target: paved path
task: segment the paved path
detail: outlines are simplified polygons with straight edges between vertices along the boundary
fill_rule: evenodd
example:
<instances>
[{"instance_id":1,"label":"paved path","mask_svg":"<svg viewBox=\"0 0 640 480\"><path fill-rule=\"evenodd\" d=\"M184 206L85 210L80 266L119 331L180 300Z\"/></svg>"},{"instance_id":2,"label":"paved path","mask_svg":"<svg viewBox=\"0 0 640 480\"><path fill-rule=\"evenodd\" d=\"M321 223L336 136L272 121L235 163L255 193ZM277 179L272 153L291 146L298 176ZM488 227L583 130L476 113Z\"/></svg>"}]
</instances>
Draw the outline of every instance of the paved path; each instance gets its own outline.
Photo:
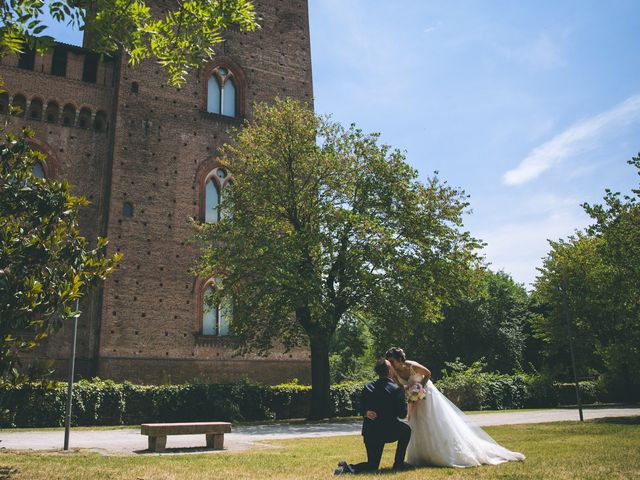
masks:
<instances>
[{"instance_id":1,"label":"paved path","mask_svg":"<svg viewBox=\"0 0 640 480\"><path fill-rule=\"evenodd\" d=\"M233 427L233 433L225 435L225 450L238 451L253 447L274 448L263 442L271 440L360 434L360 422L342 422L254 425ZM71 430L70 447L74 449L87 449L104 454L153 454L146 451L147 445L147 437L140 434L137 428L124 428L109 430ZM486 413L469 415L470 419L479 426L537 423L578 420L577 410L555 409L542 410L498 413ZM39 430L16 432L3 429L0 433L0 448L23 450L62 450L64 430ZM167 442L167 454L176 453L195 453L212 452L203 448L205 442L204 435L185 435L181 436L169 436ZM586 419L607 417L640 416L640 408L608 408L606 409L588 409L584 411Z\"/></svg>"}]
</instances>

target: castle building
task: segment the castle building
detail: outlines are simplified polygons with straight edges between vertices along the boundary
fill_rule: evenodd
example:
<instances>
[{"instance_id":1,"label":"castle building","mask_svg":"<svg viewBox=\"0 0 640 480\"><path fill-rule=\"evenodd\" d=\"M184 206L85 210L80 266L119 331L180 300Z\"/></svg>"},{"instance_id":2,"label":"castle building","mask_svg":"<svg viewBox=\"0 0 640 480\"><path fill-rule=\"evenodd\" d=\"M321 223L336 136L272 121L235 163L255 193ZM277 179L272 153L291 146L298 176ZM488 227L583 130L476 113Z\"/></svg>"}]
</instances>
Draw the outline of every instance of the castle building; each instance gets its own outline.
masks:
<instances>
[{"instance_id":1,"label":"castle building","mask_svg":"<svg viewBox=\"0 0 640 480\"><path fill-rule=\"evenodd\" d=\"M81 211L81 231L90 241L101 235L109 238L108 254L119 252L124 255L115 273L81 302L76 370L81 375L149 383L193 381L220 381L245 377L268 384L297 378L304 382L310 378L310 361L307 349L288 352L274 350L269 357L235 356L228 335L228 308L209 308L203 300L209 288L216 288L213 279L197 279L189 272L199 248L188 241L194 232L188 218L209 222L217 220L217 207L231 174L217 160L218 149L229 139L227 131L251 117L252 104L290 96L312 105L312 84L307 0L261 0L254 2L262 28L254 33L228 32L213 61L190 74L183 88L169 87L163 69L149 60L132 69L123 56L101 57L88 48L59 44L45 56L30 52L0 59L0 73L6 92L0 95L0 116L14 132L28 124L36 133L32 146L48 156L34 171L38 175L70 181L75 193L87 197L92 203ZM59 375L65 376L70 354L71 323L34 352L35 358L53 358ZM172 7L173 1L149 1L158 12ZM23 113L9 116L9 105L20 106Z\"/></svg>"}]
</instances>

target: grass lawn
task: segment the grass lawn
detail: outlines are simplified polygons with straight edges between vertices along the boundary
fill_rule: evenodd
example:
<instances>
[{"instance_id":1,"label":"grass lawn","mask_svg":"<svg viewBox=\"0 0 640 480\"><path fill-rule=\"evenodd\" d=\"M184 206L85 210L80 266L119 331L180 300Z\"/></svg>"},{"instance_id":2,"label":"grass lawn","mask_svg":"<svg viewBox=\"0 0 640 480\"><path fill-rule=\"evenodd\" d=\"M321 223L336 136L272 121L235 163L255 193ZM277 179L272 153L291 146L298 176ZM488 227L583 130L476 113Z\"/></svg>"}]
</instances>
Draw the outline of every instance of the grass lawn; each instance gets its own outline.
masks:
<instances>
[{"instance_id":1,"label":"grass lawn","mask_svg":"<svg viewBox=\"0 0 640 480\"><path fill-rule=\"evenodd\" d=\"M326 438L274 441L268 444L274 448L258 448L238 453L226 452L208 454L121 456L109 457L82 451L69 453L49 452L41 453L0 451L0 480L107 479L155 480L192 479L330 479L338 459L345 458L350 462L364 461L364 450L360 436ZM604 479L625 479L640 478L640 417L584 422L565 422L541 424L492 427L486 429L498 442L511 449L526 453L527 461L467 469L422 468L396 474L388 470L391 464L394 445L388 445L382 462L382 476L400 479L422 480L455 479ZM356 478L380 478L380 475L360 475Z\"/></svg>"}]
</instances>

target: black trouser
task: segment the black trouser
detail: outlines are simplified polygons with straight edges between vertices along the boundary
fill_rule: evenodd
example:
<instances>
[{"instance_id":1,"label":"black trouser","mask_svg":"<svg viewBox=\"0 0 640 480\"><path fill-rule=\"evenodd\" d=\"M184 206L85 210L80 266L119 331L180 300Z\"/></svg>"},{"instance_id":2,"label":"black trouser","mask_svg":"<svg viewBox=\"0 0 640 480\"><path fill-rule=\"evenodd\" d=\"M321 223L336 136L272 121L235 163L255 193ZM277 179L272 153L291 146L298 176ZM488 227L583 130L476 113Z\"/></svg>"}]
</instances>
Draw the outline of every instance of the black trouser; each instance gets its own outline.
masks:
<instances>
[{"instance_id":1,"label":"black trouser","mask_svg":"<svg viewBox=\"0 0 640 480\"><path fill-rule=\"evenodd\" d=\"M395 468L403 465L406 452L411 436L411 429L405 422L395 421L384 433L384 435L364 435L364 441L367 453L367 462L350 465L356 473L374 471L378 470L380 463L382 454L386 443L398 442L395 455L393 467Z\"/></svg>"}]
</instances>

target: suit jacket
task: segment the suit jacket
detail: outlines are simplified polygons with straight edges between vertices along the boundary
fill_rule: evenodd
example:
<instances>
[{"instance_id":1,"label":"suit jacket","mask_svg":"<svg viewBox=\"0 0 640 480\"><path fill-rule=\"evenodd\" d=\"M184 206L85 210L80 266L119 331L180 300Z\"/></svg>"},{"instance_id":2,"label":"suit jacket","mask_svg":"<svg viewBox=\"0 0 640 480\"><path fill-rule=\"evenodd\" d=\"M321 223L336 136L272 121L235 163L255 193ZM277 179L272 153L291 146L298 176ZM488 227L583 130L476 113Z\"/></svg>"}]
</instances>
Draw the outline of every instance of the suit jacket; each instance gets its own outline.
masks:
<instances>
[{"instance_id":1,"label":"suit jacket","mask_svg":"<svg viewBox=\"0 0 640 480\"><path fill-rule=\"evenodd\" d=\"M365 417L363 421L362 431L362 435L375 439L379 439L383 441L396 427L399 418L405 418L407 415L407 406L404 389L388 378L379 378L378 380L366 384L361 395L360 408L360 413L364 416L367 410L371 410L377 412L377 418L373 421Z\"/></svg>"}]
</instances>

